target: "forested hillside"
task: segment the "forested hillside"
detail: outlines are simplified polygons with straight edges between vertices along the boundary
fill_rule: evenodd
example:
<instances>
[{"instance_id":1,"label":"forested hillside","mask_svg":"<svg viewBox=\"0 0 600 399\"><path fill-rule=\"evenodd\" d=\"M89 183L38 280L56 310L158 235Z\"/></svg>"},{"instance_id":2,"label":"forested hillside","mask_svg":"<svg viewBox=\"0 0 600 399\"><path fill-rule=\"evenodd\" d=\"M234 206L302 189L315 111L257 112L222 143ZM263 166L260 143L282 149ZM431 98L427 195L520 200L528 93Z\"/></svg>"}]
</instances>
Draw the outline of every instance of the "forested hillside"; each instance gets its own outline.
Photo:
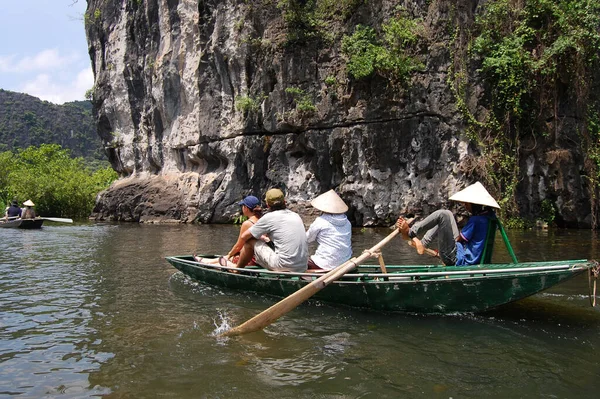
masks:
<instances>
[{"instance_id":1,"label":"forested hillside","mask_svg":"<svg viewBox=\"0 0 600 399\"><path fill-rule=\"evenodd\" d=\"M92 104L88 101L78 101L57 105L26 94L13 92L0 89L0 152L44 144L58 144L71 151L72 156L83 157L87 160L106 160L102 147L102 143L97 134L96 128L92 115Z\"/></svg>"}]
</instances>

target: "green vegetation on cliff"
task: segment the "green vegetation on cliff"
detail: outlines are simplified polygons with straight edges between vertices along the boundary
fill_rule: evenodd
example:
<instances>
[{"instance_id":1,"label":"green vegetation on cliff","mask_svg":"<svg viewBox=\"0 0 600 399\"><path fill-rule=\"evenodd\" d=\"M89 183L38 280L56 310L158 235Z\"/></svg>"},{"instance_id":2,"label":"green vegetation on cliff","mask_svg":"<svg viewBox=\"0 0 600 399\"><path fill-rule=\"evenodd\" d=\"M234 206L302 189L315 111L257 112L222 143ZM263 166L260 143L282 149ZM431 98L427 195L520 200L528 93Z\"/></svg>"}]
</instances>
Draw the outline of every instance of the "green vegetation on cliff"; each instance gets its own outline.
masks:
<instances>
[{"instance_id":1,"label":"green vegetation on cliff","mask_svg":"<svg viewBox=\"0 0 600 399\"><path fill-rule=\"evenodd\" d=\"M367 0L271 0L276 1L277 7L283 12L283 18L287 26L287 43L292 44L303 43L317 39L321 41L330 42L334 41L339 32L333 28L336 22L342 21L348 18L361 4L365 4Z\"/></svg>"},{"instance_id":2,"label":"green vegetation on cliff","mask_svg":"<svg viewBox=\"0 0 600 399\"><path fill-rule=\"evenodd\" d=\"M596 0L570 0L557 2L549 0L492 0L487 2L475 22L474 30L461 33L470 37L468 57L461 59L463 54L455 53L457 69L452 72L458 104L470 123L469 136L482 152L484 165L471 165L504 195L501 202L509 217L518 214L515 195L521 174L519 158L523 151L523 142L533 143L544 142L550 147L546 155L569 161L574 143L580 143L580 150L584 155L583 165L588 182L594 227L598 227L598 203L600 199L600 143L597 124L600 98L591 88L597 84L600 48L600 3ZM484 120L477 121L464 102L469 73L468 62L476 64L486 87L485 97L491 111ZM570 119L574 121L578 137L570 137L562 133L561 124ZM565 115L565 99L573 99L578 106L572 115ZM464 28L457 25L457 32Z\"/></svg>"},{"instance_id":3,"label":"green vegetation on cliff","mask_svg":"<svg viewBox=\"0 0 600 399\"><path fill-rule=\"evenodd\" d=\"M63 149L57 144L45 144L38 147L32 147L14 152L8 151L0 152L0 208L4 208L12 198L17 198L20 203L30 198L35 203L38 214L48 216L62 216L76 218L85 218L89 216L93 207L97 193L105 189L117 178L117 174L109 167L92 171L86 167L83 158L72 158L69 150Z\"/></svg>"},{"instance_id":4,"label":"green vegetation on cliff","mask_svg":"<svg viewBox=\"0 0 600 399\"><path fill-rule=\"evenodd\" d=\"M347 68L350 75L356 79L366 78L376 74L386 78L392 82L406 83L409 79L412 72L423 68L422 64L414 54L414 47L418 40L420 27L418 21L406 18L403 14L390 18L389 22L382 24L381 39L373 28L360 25L356 26L354 33L350 36L344 36L342 43L342 51L348 58Z\"/></svg>"}]
</instances>

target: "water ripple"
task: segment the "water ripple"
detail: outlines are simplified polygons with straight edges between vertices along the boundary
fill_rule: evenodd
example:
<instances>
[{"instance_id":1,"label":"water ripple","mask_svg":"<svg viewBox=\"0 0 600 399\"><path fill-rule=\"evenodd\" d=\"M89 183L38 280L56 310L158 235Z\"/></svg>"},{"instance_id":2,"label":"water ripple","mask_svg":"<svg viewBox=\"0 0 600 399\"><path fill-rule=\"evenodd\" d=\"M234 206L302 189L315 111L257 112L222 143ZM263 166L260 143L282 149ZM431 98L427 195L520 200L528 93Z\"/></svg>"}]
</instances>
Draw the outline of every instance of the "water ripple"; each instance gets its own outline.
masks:
<instances>
[{"instance_id":1,"label":"water ripple","mask_svg":"<svg viewBox=\"0 0 600 399\"><path fill-rule=\"evenodd\" d=\"M0 266L0 339L3 343L0 349L1 378L11 383L3 390L5 394L26 394L32 398L57 393L64 397L77 396L90 390L84 373L94 369L111 356L94 350L87 338L98 333L89 323L92 316L90 309L94 303L94 297L90 295L94 282L93 265L88 260L89 250L95 246L94 234L90 237L88 228L72 228L68 229L48 227L40 231L22 231L18 230L2 231L4 244L0 244L0 252L5 260ZM32 380L31 376L40 376L44 379ZM106 389L91 389L96 392L106 392Z\"/></svg>"},{"instance_id":2,"label":"water ripple","mask_svg":"<svg viewBox=\"0 0 600 399\"><path fill-rule=\"evenodd\" d=\"M40 231L0 230L0 396L81 398L103 396L114 398L161 397L194 398L258 397L262 398L481 397L585 397L600 388L597 377L600 334L600 312L587 306L587 279L483 315L459 314L442 317L434 316L388 314L336 307L310 300L261 331L238 337L222 338L217 335L270 307L278 299L250 293L216 288L190 280L167 263L164 256L192 253L195 249L219 254L228 250L239 232L238 226L150 226L130 224L46 226ZM417 258L407 247L389 245L386 249L386 263ZM355 234L356 248L366 248L385 237L374 230ZM562 250L540 249L538 241L534 254L569 255ZM579 233L573 239L583 242Z\"/></svg>"}]
</instances>

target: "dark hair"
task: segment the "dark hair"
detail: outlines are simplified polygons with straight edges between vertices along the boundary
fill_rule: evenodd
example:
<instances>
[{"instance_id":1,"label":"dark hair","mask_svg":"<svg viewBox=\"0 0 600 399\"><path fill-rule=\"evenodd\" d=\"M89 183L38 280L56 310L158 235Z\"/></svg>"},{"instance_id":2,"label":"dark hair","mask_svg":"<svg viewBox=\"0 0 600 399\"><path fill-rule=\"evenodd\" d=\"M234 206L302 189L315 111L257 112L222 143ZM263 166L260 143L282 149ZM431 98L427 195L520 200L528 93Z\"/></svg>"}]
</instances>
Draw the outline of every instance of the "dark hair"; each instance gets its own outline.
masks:
<instances>
[{"instance_id":1,"label":"dark hair","mask_svg":"<svg viewBox=\"0 0 600 399\"><path fill-rule=\"evenodd\" d=\"M251 209L249 208L251 211L252 212L259 218L261 217L263 213L263 209L262 208L259 203L259 205L258 205Z\"/></svg>"},{"instance_id":2,"label":"dark hair","mask_svg":"<svg viewBox=\"0 0 600 399\"><path fill-rule=\"evenodd\" d=\"M286 205L284 201L280 202L277 202L271 205L269 205L269 208L271 211L282 210L286 209Z\"/></svg>"},{"instance_id":3,"label":"dark hair","mask_svg":"<svg viewBox=\"0 0 600 399\"><path fill-rule=\"evenodd\" d=\"M491 207L478 204L471 204L471 211L472 215L480 215L486 213L494 213L494 209Z\"/></svg>"},{"instance_id":4,"label":"dark hair","mask_svg":"<svg viewBox=\"0 0 600 399\"><path fill-rule=\"evenodd\" d=\"M483 211L485 207L483 205L471 203L471 212L473 215L477 215L481 213Z\"/></svg>"}]
</instances>

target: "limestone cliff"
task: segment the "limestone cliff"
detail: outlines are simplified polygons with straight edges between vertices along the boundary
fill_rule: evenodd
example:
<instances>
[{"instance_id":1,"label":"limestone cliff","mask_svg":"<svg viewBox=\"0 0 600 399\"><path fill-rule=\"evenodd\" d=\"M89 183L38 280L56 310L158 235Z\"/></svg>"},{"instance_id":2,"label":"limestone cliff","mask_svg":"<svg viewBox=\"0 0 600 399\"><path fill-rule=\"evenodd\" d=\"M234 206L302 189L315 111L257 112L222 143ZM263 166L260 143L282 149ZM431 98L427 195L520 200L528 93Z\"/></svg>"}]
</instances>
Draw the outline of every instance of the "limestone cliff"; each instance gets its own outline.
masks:
<instances>
[{"instance_id":1,"label":"limestone cliff","mask_svg":"<svg viewBox=\"0 0 600 399\"><path fill-rule=\"evenodd\" d=\"M288 12L278 0L88 0L86 27L95 80L94 101L99 132L113 167L122 177L98 198L93 217L134 221L173 221L215 223L231 221L238 210L236 202L249 193L259 196L272 186L282 187L293 207L302 208L318 194L334 187L350 207L349 216L355 226L390 225L401 212L429 211L446 204L446 197L468 184L480 179L498 199L504 187L494 185L476 165L483 152L467 135L464 112L458 110L455 86L457 65L467 49L463 39L481 7L477 0L449 1L330 1L331 13L325 21L327 37L292 32ZM523 216L538 217L542 201L550 199L556 210L559 224L590 227L592 216L575 122L562 124L554 148L543 142L526 142L516 159L520 167L515 203ZM416 51L423 68L411 74L408 84L397 85L380 76L359 80L349 77L340 39L359 25L379 26L397 12L399 5L422 25L421 39ZM470 89L463 95L467 106L478 119L486 113L486 94L475 67L470 69ZM576 106L566 102L565 112Z\"/></svg>"}]
</instances>

